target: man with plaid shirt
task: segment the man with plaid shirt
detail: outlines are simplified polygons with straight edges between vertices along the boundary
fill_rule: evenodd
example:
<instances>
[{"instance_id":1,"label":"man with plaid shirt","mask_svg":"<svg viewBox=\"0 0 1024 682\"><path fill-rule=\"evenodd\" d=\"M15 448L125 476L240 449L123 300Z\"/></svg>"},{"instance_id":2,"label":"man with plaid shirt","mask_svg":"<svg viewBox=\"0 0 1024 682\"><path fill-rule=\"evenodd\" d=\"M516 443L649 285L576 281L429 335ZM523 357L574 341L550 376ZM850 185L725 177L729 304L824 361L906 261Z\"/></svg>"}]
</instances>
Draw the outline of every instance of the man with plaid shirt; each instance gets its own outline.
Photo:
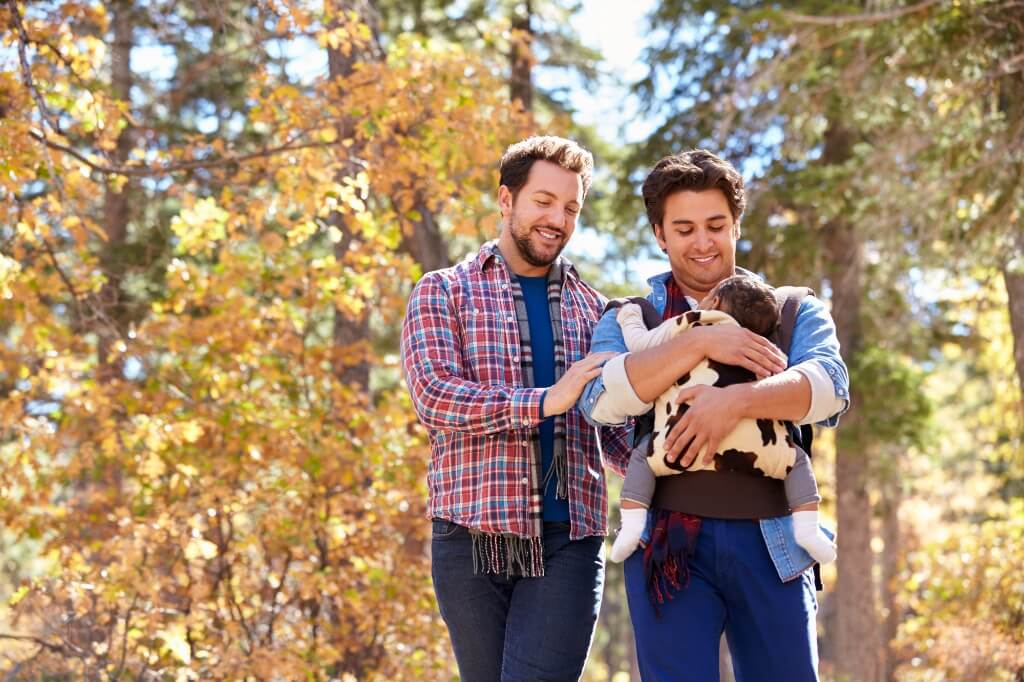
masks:
<instances>
[{"instance_id":1,"label":"man with plaid shirt","mask_svg":"<svg viewBox=\"0 0 1024 682\"><path fill-rule=\"evenodd\" d=\"M498 198L503 220L500 236L454 267L426 274L412 292L403 326L401 348L404 374L419 418L428 429L431 446L428 513L433 518L432 577L441 613L447 623L462 680L575 680L581 675L598 614L603 586L607 500L597 433L574 407L586 383L597 376L610 354L585 355L606 299L580 279L573 265L559 255L572 234L591 180L592 154L568 140L551 136L530 138L511 146L501 159ZM627 428L600 428L605 463L622 475L629 460Z\"/></svg>"}]
</instances>

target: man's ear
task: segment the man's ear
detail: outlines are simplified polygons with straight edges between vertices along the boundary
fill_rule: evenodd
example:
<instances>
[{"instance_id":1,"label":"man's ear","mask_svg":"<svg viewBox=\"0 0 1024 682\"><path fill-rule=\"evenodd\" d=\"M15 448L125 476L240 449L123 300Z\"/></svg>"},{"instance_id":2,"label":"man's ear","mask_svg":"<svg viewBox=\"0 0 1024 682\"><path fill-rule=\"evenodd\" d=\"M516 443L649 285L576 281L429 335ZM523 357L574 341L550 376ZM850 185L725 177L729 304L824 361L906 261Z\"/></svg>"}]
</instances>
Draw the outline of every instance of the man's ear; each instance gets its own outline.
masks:
<instances>
[{"instance_id":1,"label":"man's ear","mask_svg":"<svg viewBox=\"0 0 1024 682\"><path fill-rule=\"evenodd\" d=\"M739 240L741 235L741 223L737 221L734 223L733 230L735 240Z\"/></svg>"},{"instance_id":2,"label":"man's ear","mask_svg":"<svg viewBox=\"0 0 1024 682\"><path fill-rule=\"evenodd\" d=\"M504 185L501 185L498 190L498 203L503 218L511 214L511 212L513 201L512 193L508 186Z\"/></svg>"},{"instance_id":3,"label":"man's ear","mask_svg":"<svg viewBox=\"0 0 1024 682\"><path fill-rule=\"evenodd\" d=\"M662 224L653 224L652 228L657 242L662 251L667 253L666 243L664 239L663 228Z\"/></svg>"}]
</instances>

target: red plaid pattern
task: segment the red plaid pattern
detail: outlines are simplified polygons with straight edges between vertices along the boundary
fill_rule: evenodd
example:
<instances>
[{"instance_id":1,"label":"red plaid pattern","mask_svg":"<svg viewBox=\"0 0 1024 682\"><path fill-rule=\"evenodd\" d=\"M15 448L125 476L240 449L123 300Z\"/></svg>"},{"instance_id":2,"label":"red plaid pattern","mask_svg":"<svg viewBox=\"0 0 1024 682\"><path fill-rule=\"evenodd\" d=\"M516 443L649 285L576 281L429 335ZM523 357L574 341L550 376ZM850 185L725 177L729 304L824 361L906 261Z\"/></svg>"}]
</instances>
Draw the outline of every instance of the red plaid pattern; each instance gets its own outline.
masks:
<instances>
[{"instance_id":1,"label":"red plaid pattern","mask_svg":"<svg viewBox=\"0 0 1024 682\"><path fill-rule=\"evenodd\" d=\"M529 468L531 463L530 431L539 425L542 388L523 388L518 325L508 272L491 241L458 265L424 275L411 294L402 328L401 349L404 374L418 417L427 428L431 445L428 516L443 518L480 531L526 537L531 535ZM607 494L596 434L575 407L566 414L569 500L572 539L606 534ZM565 261L566 276L560 304L567 366L585 356L589 349L592 330L600 316L607 299L580 280L575 268ZM601 444L607 465L623 473L629 457L629 427L602 427Z\"/></svg>"}]
</instances>

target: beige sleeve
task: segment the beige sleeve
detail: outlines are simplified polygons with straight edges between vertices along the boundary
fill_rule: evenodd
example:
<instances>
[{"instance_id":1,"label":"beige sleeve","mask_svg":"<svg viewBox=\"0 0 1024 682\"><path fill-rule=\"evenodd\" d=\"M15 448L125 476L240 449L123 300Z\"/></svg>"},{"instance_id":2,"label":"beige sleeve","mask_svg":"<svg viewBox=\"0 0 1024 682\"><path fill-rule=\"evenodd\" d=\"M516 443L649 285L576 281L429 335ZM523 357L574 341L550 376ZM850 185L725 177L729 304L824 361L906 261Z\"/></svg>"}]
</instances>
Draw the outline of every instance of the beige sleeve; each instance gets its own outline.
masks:
<instances>
[{"instance_id":1,"label":"beige sleeve","mask_svg":"<svg viewBox=\"0 0 1024 682\"><path fill-rule=\"evenodd\" d=\"M607 425L623 425L629 417L643 414L650 410L654 403L645 403L636 394L627 376L624 365L628 353L622 353L605 363L602 370L602 379L605 389L599 396L591 407L591 416L594 421Z\"/></svg>"},{"instance_id":2,"label":"beige sleeve","mask_svg":"<svg viewBox=\"0 0 1024 682\"><path fill-rule=\"evenodd\" d=\"M797 424L813 424L827 419L843 410L845 406L845 400L835 395L834 385L826 370L816 360L809 360L789 368L800 373L808 379L811 387L811 403L807 413Z\"/></svg>"},{"instance_id":3,"label":"beige sleeve","mask_svg":"<svg viewBox=\"0 0 1024 682\"><path fill-rule=\"evenodd\" d=\"M622 331L624 340L629 351L634 352L648 349L663 344L672 338L672 330L679 325L674 318L664 322L654 329L648 330L644 323L641 308L636 304L630 303L622 306L617 313L616 317Z\"/></svg>"}]
</instances>

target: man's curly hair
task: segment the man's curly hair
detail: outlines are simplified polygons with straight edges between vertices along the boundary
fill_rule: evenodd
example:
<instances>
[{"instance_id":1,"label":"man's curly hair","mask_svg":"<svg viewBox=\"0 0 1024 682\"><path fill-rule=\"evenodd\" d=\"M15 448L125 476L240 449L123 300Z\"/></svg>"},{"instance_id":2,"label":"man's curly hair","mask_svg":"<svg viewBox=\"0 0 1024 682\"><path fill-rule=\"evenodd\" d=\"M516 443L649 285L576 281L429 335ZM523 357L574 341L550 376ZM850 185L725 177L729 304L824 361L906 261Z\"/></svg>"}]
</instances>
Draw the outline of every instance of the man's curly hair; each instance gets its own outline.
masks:
<instances>
[{"instance_id":1,"label":"man's curly hair","mask_svg":"<svg viewBox=\"0 0 1024 682\"><path fill-rule=\"evenodd\" d=\"M642 188L642 194L648 218L652 227L662 224L664 218L665 202L668 197L678 191L701 191L718 188L723 193L728 204L734 223L738 224L746 206L746 200L742 176L729 162L706 150L696 149L668 156L660 160L646 178Z\"/></svg>"}]
</instances>

